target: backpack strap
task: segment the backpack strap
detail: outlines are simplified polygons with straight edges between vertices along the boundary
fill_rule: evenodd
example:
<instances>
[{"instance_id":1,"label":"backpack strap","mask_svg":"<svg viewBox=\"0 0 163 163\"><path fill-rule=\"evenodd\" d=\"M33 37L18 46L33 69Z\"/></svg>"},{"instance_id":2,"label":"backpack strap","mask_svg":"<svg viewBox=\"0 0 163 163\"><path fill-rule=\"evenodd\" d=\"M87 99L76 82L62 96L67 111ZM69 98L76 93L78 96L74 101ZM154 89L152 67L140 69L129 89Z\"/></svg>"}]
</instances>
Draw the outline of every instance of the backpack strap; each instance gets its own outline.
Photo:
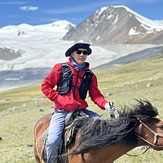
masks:
<instances>
[{"instance_id":1,"label":"backpack strap","mask_svg":"<svg viewBox=\"0 0 163 163\"><path fill-rule=\"evenodd\" d=\"M57 85L57 91L58 91L60 95L68 93L71 89L72 85L72 73L70 68L68 64L66 63L62 63L62 67L61 78L58 84Z\"/></svg>"},{"instance_id":2,"label":"backpack strap","mask_svg":"<svg viewBox=\"0 0 163 163\"><path fill-rule=\"evenodd\" d=\"M92 80L93 72L91 70L87 70L85 73L85 76L84 74L82 82L79 88L79 91L81 99L85 100L84 99L86 98L87 92L89 89L90 84Z\"/></svg>"}]
</instances>

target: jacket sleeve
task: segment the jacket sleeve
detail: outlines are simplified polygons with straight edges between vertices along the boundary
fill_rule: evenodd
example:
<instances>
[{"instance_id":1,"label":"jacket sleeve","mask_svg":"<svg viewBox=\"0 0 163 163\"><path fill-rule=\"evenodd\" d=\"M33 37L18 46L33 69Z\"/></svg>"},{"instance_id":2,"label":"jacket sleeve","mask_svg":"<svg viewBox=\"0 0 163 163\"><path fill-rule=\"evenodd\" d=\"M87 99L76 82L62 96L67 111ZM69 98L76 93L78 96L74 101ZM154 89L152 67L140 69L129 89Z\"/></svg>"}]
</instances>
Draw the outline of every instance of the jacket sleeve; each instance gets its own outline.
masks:
<instances>
[{"instance_id":1,"label":"jacket sleeve","mask_svg":"<svg viewBox=\"0 0 163 163\"><path fill-rule=\"evenodd\" d=\"M41 86L41 90L47 98L54 102L56 97L57 97L58 93L55 89L54 89L58 82L59 82L61 75L61 64L56 64L51 71L45 78Z\"/></svg>"},{"instance_id":2,"label":"jacket sleeve","mask_svg":"<svg viewBox=\"0 0 163 163\"><path fill-rule=\"evenodd\" d=\"M93 73L91 84L90 82L89 93L89 94L91 98L92 101L96 104L102 109L105 110L105 107L104 107L107 102L107 101L104 97L100 91L98 87L97 78Z\"/></svg>"}]
</instances>

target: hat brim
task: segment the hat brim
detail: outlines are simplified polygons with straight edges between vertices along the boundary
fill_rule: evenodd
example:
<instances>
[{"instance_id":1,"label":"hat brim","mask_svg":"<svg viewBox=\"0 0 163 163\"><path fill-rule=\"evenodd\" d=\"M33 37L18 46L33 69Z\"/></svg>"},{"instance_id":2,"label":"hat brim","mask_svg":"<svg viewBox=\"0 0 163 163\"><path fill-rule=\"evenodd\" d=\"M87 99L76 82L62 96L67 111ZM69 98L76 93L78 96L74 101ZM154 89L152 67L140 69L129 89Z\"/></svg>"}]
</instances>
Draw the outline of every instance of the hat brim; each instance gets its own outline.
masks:
<instances>
[{"instance_id":1,"label":"hat brim","mask_svg":"<svg viewBox=\"0 0 163 163\"><path fill-rule=\"evenodd\" d=\"M78 43L74 45L68 49L65 53L65 55L66 57L71 56L71 53L79 49L80 48L86 49L88 51L88 55L89 55L93 52L92 51L90 47L89 48L90 44L80 43Z\"/></svg>"}]
</instances>

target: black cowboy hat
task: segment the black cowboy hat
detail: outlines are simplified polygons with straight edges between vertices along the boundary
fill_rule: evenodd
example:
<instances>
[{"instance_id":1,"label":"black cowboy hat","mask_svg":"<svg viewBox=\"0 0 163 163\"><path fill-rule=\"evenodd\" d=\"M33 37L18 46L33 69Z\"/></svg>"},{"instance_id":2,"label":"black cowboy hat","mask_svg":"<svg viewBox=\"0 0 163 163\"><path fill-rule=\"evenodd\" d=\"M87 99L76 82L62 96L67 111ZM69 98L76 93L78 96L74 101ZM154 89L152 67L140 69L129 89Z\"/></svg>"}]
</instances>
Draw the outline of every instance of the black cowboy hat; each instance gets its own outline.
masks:
<instances>
[{"instance_id":1,"label":"black cowboy hat","mask_svg":"<svg viewBox=\"0 0 163 163\"><path fill-rule=\"evenodd\" d=\"M71 53L74 51L78 50L80 48L86 49L88 51L88 55L89 55L93 52L92 51L89 46L90 46L90 44L82 43L77 43L75 44L66 51L65 54L66 57L71 56Z\"/></svg>"}]
</instances>

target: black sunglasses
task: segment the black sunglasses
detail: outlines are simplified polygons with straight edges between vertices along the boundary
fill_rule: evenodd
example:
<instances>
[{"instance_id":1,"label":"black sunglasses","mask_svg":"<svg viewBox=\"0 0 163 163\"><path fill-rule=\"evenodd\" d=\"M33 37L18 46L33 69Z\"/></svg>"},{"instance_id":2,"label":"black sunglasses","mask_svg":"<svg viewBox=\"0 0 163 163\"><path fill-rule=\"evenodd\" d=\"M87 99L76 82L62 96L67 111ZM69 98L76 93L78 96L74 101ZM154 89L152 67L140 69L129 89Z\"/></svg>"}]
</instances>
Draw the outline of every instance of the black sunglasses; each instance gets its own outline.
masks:
<instances>
[{"instance_id":1,"label":"black sunglasses","mask_svg":"<svg viewBox=\"0 0 163 163\"><path fill-rule=\"evenodd\" d=\"M81 51L83 50L77 50L77 54L79 54L83 53L83 55L88 55L88 51L87 50Z\"/></svg>"}]
</instances>

